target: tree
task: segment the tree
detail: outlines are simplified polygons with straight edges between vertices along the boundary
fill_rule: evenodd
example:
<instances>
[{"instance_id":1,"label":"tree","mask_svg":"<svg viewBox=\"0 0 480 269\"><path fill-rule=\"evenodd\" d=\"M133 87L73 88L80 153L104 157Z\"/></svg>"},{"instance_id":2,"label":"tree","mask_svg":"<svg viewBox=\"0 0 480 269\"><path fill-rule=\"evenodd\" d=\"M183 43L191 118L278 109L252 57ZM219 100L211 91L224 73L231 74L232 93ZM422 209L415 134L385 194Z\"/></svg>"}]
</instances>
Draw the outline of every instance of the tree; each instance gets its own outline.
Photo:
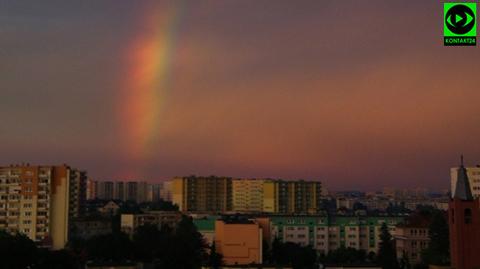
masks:
<instances>
[{"instance_id":1,"label":"tree","mask_svg":"<svg viewBox=\"0 0 480 269\"><path fill-rule=\"evenodd\" d=\"M445 216L442 211L436 210L433 214L432 221L429 227L429 232L430 242L428 247L422 254L422 261L424 264L445 265L450 263L450 253L449 249L450 245L449 240L449 229L447 221Z\"/></svg>"},{"instance_id":2,"label":"tree","mask_svg":"<svg viewBox=\"0 0 480 269\"><path fill-rule=\"evenodd\" d=\"M200 268L205 261L204 259L208 256L206 252L207 245L202 235L198 231L191 218L183 215L181 220L178 224L173 235L172 239L169 243L169 247L165 250L166 254L164 259L159 261L157 268L195 269Z\"/></svg>"},{"instance_id":3,"label":"tree","mask_svg":"<svg viewBox=\"0 0 480 269\"><path fill-rule=\"evenodd\" d=\"M298 244L290 242L282 243L275 237L272 247L272 258L274 263L278 265L291 265L295 269L300 269L315 268L317 260L317 254L315 250L310 246L302 246Z\"/></svg>"},{"instance_id":4,"label":"tree","mask_svg":"<svg viewBox=\"0 0 480 269\"><path fill-rule=\"evenodd\" d=\"M362 264L366 262L367 255L365 251L363 250L359 250L352 248L346 248L342 246L342 247L339 248L329 252L327 256L324 258L324 262L328 264L339 264L337 265L346 264Z\"/></svg>"},{"instance_id":5,"label":"tree","mask_svg":"<svg viewBox=\"0 0 480 269\"><path fill-rule=\"evenodd\" d=\"M213 269L218 269L223 263L223 256L219 253L216 250L216 246L214 241L210 247L210 249L208 265L209 266Z\"/></svg>"},{"instance_id":6,"label":"tree","mask_svg":"<svg viewBox=\"0 0 480 269\"><path fill-rule=\"evenodd\" d=\"M408 257L405 252L403 252L402 257L400 261L400 266L399 264L400 269L411 269L411 266L410 261Z\"/></svg>"},{"instance_id":7,"label":"tree","mask_svg":"<svg viewBox=\"0 0 480 269\"><path fill-rule=\"evenodd\" d=\"M3 231L0 231L0 252L2 256L1 263L2 268L20 269L32 267L35 264L37 256L37 248L34 242L26 236L21 234L11 235Z\"/></svg>"},{"instance_id":8,"label":"tree","mask_svg":"<svg viewBox=\"0 0 480 269\"><path fill-rule=\"evenodd\" d=\"M381 227L380 244L377 260L380 266L384 269L397 269L399 268L393 243L391 235L386 224L387 223L383 223Z\"/></svg>"},{"instance_id":9,"label":"tree","mask_svg":"<svg viewBox=\"0 0 480 269\"><path fill-rule=\"evenodd\" d=\"M131 260L133 256L133 245L129 238L127 234L121 233L115 233L111 234L101 235L93 237L87 242L86 246L89 259L96 261L115 261L117 262L122 261Z\"/></svg>"}]
</instances>

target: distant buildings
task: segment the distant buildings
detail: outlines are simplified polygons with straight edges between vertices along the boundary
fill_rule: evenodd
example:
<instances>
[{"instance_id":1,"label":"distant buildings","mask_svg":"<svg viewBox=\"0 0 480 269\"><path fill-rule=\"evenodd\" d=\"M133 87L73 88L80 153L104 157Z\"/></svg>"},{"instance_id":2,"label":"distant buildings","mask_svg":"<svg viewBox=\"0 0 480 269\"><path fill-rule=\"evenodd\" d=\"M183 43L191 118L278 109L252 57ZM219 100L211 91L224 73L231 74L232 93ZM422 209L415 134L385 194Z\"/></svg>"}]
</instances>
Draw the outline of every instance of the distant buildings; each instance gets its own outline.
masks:
<instances>
[{"instance_id":1,"label":"distant buildings","mask_svg":"<svg viewBox=\"0 0 480 269\"><path fill-rule=\"evenodd\" d=\"M155 202L161 200L171 201L170 184L159 183L153 184L142 181L93 181L89 183L90 188L89 193L89 199L113 200L128 201L134 201L138 203L147 202Z\"/></svg>"},{"instance_id":2,"label":"distant buildings","mask_svg":"<svg viewBox=\"0 0 480 269\"><path fill-rule=\"evenodd\" d=\"M322 187L320 182L316 181L307 181L301 180L295 181L273 180L268 180L264 182L263 201L263 211L271 213L281 213L285 214L296 213L307 213L314 214L319 212L322 208Z\"/></svg>"},{"instance_id":3,"label":"distant buildings","mask_svg":"<svg viewBox=\"0 0 480 269\"><path fill-rule=\"evenodd\" d=\"M146 182L128 181L130 182L114 181L97 181L97 196L96 198L104 200L117 200L126 201L145 202L147 199L147 190L148 190Z\"/></svg>"},{"instance_id":4,"label":"distant buildings","mask_svg":"<svg viewBox=\"0 0 480 269\"><path fill-rule=\"evenodd\" d=\"M64 247L68 239L72 219L80 217L83 213L86 196L86 173L66 165L56 166L31 166L27 164L0 167L0 229L12 234L19 232L25 234L31 239L45 246L50 246L55 249L60 249Z\"/></svg>"},{"instance_id":5,"label":"distant buildings","mask_svg":"<svg viewBox=\"0 0 480 269\"><path fill-rule=\"evenodd\" d=\"M473 176L476 169L472 170L464 167L462 157L462 163L460 167L451 170L452 176L452 182L455 178L455 185L452 191L453 195L449 205L449 214L450 244L451 264L454 269L471 269L480 267L480 257L479 253L480 245L480 201L478 197L474 197L473 191L475 191L470 184L475 177L469 180L469 175Z\"/></svg>"},{"instance_id":6,"label":"distant buildings","mask_svg":"<svg viewBox=\"0 0 480 269\"><path fill-rule=\"evenodd\" d=\"M320 182L314 181L306 181L302 180L296 181L272 180L268 179L234 179L222 177L195 177L191 177L175 178L172 184L173 202L178 205L181 211L190 212L251 212L282 213L286 214L295 213L309 213L314 214L319 212L322 208L322 187Z\"/></svg>"},{"instance_id":7,"label":"distant buildings","mask_svg":"<svg viewBox=\"0 0 480 269\"><path fill-rule=\"evenodd\" d=\"M232 179L225 177L199 177L192 176L188 177L181 177L173 179L172 186L172 195L173 203L179 206L180 211L195 212L226 212L232 210Z\"/></svg>"}]
</instances>

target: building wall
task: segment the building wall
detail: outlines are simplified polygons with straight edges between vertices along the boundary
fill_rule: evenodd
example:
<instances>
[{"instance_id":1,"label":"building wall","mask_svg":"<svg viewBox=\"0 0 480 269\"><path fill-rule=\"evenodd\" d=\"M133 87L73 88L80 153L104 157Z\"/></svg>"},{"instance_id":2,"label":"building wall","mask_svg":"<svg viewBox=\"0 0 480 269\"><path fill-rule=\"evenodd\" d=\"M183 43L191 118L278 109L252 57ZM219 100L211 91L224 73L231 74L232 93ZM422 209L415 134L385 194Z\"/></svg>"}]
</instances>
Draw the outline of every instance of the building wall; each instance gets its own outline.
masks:
<instances>
[{"instance_id":1,"label":"building wall","mask_svg":"<svg viewBox=\"0 0 480 269\"><path fill-rule=\"evenodd\" d=\"M4 167L0 167L0 229L4 229L8 232L13 234L19 232L25 234L31 239L43 245L51 246L55 249L63 248L68 239L69 231L69 221L73 218L82 216L86 193L86 174L65 165L59 166L30 166L29 164Z\"/></svg>"},{"instance_id":2,"label":"building wall","mask_svg":"<svg viewBox=\"0 0 480 269\"><path fill-rule=\"evenodd\" d=\"M264 194L263 201L263 212L273 213L278 211L276 203L276 184L272 181L264 181L263 186L263 196Z\"/></svg>"},{"instance_id":3,"label":"building wall","mask_svg":"<svg viewBox=\"0 0 480 269\"><path fill-rule=\"evenodd\" d=\"M262 264L262 230L258 224L254 222L250 223L228 223L218 219L215 223L215 240L217 251L223 255L223 258L226 265L243 264Z\"/></svg>"},{"instance_id":4,"label":"building wall","mask_svg":"<svg viewBox=\"0 0 480 269\"><path fill-rule=\"evenodd\" d=\"M404 220L402 218L394 217L345 217L339 216L335 217L319 216L271 216L271 228L272 238L277 238L283 242L291 242L303 245L311 245L320 252L325 254L332 250L342 247L351 247L357 249L362 249L367 252L377 252L379 247L380 235L380 229L383 222L386 222L389 227L392 234L395 234L395 226Z\"/></svg>"},{"instance_id":5,"label":"building wall","mask_svg":"<svg viewBox=\"0 0 480 269\"><path fill-rule=\"evenodd\" d=\"M314 214L319 212L321 208L321 194L322 192L321 183L316 181L305 181L301 180L297 181L269 180L263 183L263 211L271 213L283 213L287 214L294 213L309 213Z\"/></svg>"},{"instance_id":6,"label":"building wall","mask_svg":"<svg viewBox=\"0 0 480 269\"><path fill-rule=\"evenodd\" d=\"M264 181L260 179L232 179L232 193L233 207L233 211L238 212L262 212L263 208L263 196L264 188L263 183Z\"/></svg>"},{"instance_id":7,"label":"building wall","mask_svg":"<svg viewBox=\"0 0 480 269\"><path fill-rule=\"evenodd\" d=\"M126 233L132 235L138 227L146 224L157 225L159 228L164 225L171 226L169 227L174 228L181 219L181 213L174 211L152 211L141 214L121 214L121 230Z\"/></svg>"},{"instance_id":8,"label":"building wall","mask_svg":"<svg viewBox=\"0 0 480 269\"><path fill-rule=\"evenodd\" d=\"M448 219L449 218L450 241L451 263L453 268L458 269L471 269L480 267L480 257L479 253L480 245L480 201L478 198L470 201L465 201L455 198L450 202ZM471 212L471 217L467 217L467 210Z\"/></svg>"},{"instance_id":9,"label":"building wall","mask_svg":"<svg viewBox=\"0 0 480 269\"><path fill-rule=\"evenodd\" d=\"M173 202L178 205L181 211L194 212L223 212L232 210L232 181L230 178L220 177L195 177L191 177L175 178L173 181Z\"/></svg>"},{"instance_id":10,"label":"building wall","mask_svg":"<svg viewBox=\"0 0 480 269\"><path fill-rule=\"evenodd\" d=\"M400 258L405 255L413 265L421 262L421 254L423 250L427 248L430 240L429 237L429 231L428 227L406 227L398 226L394 237L396 244L396 249L397 257Z\"/></svg>"}]
</instances>

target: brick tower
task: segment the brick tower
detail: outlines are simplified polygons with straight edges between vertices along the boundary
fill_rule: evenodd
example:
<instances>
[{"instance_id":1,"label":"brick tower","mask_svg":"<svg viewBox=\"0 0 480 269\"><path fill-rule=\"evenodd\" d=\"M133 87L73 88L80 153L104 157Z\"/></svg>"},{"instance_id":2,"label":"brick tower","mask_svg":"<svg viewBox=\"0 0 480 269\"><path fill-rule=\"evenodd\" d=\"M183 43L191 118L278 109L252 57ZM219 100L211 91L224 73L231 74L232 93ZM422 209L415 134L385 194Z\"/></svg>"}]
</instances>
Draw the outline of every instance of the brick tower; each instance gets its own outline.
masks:
<instances>
[{"instance_id":1,"label":"brick tower","mask_svg":"<svg viewBox=\"0 0 480 269\"><path fill-rule=\"evenodd\" d=\"M474 199L471 192L470 185L466 170L463 164L463 155L461 159L461 164L457 171L458 175L455 191L449 204L449 222L450 240L451 264L453 269L469 269L480 268L480 204L478 198Z\"/></svg>"}]
</instances>

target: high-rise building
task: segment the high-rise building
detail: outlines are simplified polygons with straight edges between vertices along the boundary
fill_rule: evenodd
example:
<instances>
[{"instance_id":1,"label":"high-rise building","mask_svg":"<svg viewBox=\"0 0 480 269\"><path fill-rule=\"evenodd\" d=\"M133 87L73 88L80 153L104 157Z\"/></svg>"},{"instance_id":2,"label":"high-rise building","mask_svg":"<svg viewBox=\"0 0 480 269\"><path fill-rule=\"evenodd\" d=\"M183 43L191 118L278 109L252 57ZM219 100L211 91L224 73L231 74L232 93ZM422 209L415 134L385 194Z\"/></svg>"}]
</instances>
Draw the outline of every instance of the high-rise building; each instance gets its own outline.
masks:
<instances>
[{"instance_id":1,"label":"high-rise building","mask_svg":"<svg viewBox=\"0 0 480 269\"><path fill-rule=\"evenodd\" d=\"M264 180L258 179L232 179L232 191L233 207L233 211L238 212L262 212L263 208L263 184Z\"/></svg>"},{"instance_id":2,"label":"high-rise building","mask_svg":"<svg viewBox=\"0 0 480 269\"><path fill-rule=\"evenodd\" d=\"M173 203L178 204L180 211L201 212L223 212L232 210L232 179L224 177L216 177L212 176L208 177L201 177L192 176L188 177L181 177L173 179L172 192Z\"/></svg>"},{"instance_id":3,"label":"high-rise building","mask_svg":"<svg viewBox=\"0 0 480 269\"><path fill-rule=\"evenodd\" d=\"M475 166L477 167L465 167L469 181L470 190L474 198L479 197L480 197L480 166ZM450 169L451 183L451 189L452 197L455 192L458 176L458 167L455 167Z\"/></svg>"},{"instance_id":4,"label":"high-rise building","mask_svg":"<svg viewBox=\"0 0 480 269\"><path fill-rule=\"evenodd\" d=\"M454 269L471 269L480 267L480 255L477 254L480 247L480 201L478 197L474 198L471 187L467 169L463 165L463 159L460 167L456 168L456 180L455 188L452 190L453 196L449 204L449 214L450 246L451 264Z\"/></svg>"},{"instance_id":5,"label":"high-rise building","mask_svg":"<svg viewBox=\"0 0 480 269\"><path fill-rule=\"evenodd\" d=\"M114 182L110 181L98 181L97 196L98 199L106 200L110 200L114 199Z\"/></svg>"},{"instance_id":6,"label":"high-rise building","mask_svg":"<svg viewBox=\"0 0 480 269\"><path fill-rule=\"evenodd\" d=\"M92 200L97 198L98 181L96 181L91 179L87 179L87 186L86 199L88 200Z\"/></svg>"},{"instance_id":7,"label":"high-rise building","mask_svg":"<svg viewBox=\"0 0 480 269\"><path fill-rule=\"evenodd\" d=\"M302 180L296 181L270 180L264 182L263 199L263 211L273 213L318 213L322 208L322 190L321 183L317 181L306 181Z\"/></svg>"},{"instance_id":8,"label":"high-rise building","mask_svg":"<svg viewBox=\"0 0 480 269\"><path fill-rule=\"evenodd\" d=\"M104 200L115 200L128 201L143 202L147 201L148 189L148 183L141 181L125 181L127 182L119 181L97 181L97 198Z\"/></svg>"},{"instance_id":9,"label":"high-rise building","mask_svg":"<svg viewBox=\"0 0 480 269\"><path fill-rule=\"evenodd\" d=\"M13 165L0 168L0 228L12 234L19 232L24 234L33 240L43 245L58 249L63 248L68 239L71 220L82 215L86 196L86 173L72 168L66 165L56 166L32 166L28 165Z\"/></svg>"},{"instance_id":10,"label":"high-rise building","mask_svg":"<svg viewBox=\"0 0 480 269\"><path fill-rule=\"evenodd\" d=\"M147 187L147 201L154 202L158 201L161 199L160 196L163 185L161 184L148 184Z\"/></svg>"},{"instance_id":11,"label":"high-rise building","mask_svg":"<svg viewBox=\"0 0 480 269\"><path fill-rule=\"evenodd\" d=\"M160 192L160 198L165 201L172 201L172 181L167 181L163 182L163 187Z\"/></svg>"}]
</instances>

